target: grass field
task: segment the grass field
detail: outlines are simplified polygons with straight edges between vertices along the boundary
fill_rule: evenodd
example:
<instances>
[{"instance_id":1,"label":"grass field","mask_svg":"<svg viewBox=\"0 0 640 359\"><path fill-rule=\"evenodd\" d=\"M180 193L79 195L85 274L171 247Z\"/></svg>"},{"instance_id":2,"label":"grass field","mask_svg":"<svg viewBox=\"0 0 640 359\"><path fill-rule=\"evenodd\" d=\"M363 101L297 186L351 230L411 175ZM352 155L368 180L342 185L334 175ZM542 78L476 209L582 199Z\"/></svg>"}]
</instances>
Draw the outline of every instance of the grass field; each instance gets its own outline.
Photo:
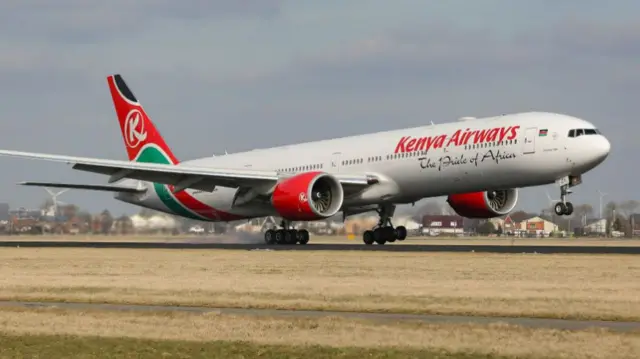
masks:
<instances>
[{"instance_id":1,"label":"grass field","mask_svg":"<svg viewBox=\"0 0 640 359\"><path fill-rule=\"evenodd\" d=\"M3 248L0 252L0 299L194 305L207 306L399 312L623 320L640 320L640 262L635 256L591 255L511 255L460 253L319 252L175 250L68 249Z\"/></svg>"},{"instance_id":2,"label":"grass field","mask_svg":"<svg viewBox=\"0 0 640 359\"><path fill-rule=\"evenodd\" d=\"M39 358L56 359L79 358L128 358L143 359L176 358L210 359L214 358L231 359L261 358L268 359L291 359L295 358L314 359L337 358L345 359L378 358L390 359L421 358L454 359L501 359L501 357L490 355L468 354L453 354L423 350L372 349L354 348L335 348L316 346L306 347L292 346L260 345L243 342L205 342L146 340L123 338L109 338L52 336L21 336L1 335L0 340L4 345L0 350L0 358L6 359Z\"/></svg>"},{"instance_id":3,"label":"grass field","mask_svg":"<svg viewBox=\"0 0 640 359\"><path fill-rule=\"evenodd\" d=\"M95 358L333 358L437 358L444 359L517 358L636 359L640 352L640 334L599 331L562 331L547 329L527 329L515 326L497 325L484 326L455 324L391 323L379 323L363 320L332 318L279 318L234 316L217 314L116 312L47 310L4 310L0 311L0 358L68 358L72 357Z\"/></svg>"}]
</instances>

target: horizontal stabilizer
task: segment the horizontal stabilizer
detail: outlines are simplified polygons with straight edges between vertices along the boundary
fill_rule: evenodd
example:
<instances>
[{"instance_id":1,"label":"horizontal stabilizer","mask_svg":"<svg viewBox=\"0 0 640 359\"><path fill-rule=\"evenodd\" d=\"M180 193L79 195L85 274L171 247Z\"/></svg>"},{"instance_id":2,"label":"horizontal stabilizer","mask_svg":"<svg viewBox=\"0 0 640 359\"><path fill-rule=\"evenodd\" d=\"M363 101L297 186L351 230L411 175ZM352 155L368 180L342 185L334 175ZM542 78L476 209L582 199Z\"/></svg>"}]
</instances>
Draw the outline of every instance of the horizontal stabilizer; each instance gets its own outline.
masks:
<instances>
[{"instance_id":1,"label":"horizontal stabilizer","mask_svg":"<svg viewBox=\"0 0 640 359\"><path fill-rule=\"evenodd\" d=\"M129 186L111 185L102 185L80 184L61 183L39 182L20 182L19 185L32 186L46 187L55 188L59 188L80 189L85 190L106 191L110 192L131 193L142 193L147 190L143 188L138 188Z\"/></svg>"}]
</instances>

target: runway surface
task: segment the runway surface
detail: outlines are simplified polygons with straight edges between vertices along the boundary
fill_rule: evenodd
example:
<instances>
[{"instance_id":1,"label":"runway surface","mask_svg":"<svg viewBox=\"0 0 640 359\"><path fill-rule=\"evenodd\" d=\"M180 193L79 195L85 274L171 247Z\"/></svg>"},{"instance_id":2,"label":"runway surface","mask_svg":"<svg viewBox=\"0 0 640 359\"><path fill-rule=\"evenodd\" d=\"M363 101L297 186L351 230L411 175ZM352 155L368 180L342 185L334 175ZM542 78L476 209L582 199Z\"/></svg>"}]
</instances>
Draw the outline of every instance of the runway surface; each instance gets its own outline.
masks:
<instances>
[{"instance_id":1,"label":"runway surface","mask_svg":"<svg viewBox=\"0 0 640 359\"><path fill-rule=\"evenodd\" d=\"M141 249L215 249L238 250L287 250L310 251L371 251L416 252L467 252L490 253L528 253L551 254L617 254L636 255L640 254L640 246L605 246L549 245L472 245L430 244L426 245L418 244L407 244L397 243L382 245L365 245L360 243L336 244L323 243L302 245L275 245L240 243L199 242L145 242L85 241L1 241L0 247L62 248L118 248Z\"/></svg>"},{"instance_id":2,"label":"runway surface","mask_svg":"<svg viewBox=\"0 0 640 359\"><path fill-rule=\"evenodd\" d=\"M377 321L417 321L426 323L475 324L492 324L501 323L532 328L546 328L562 330L582 330L592 328L599 328L622 332L640 331L640 322L625 322L603 321L530 318L492 317L416 314L344 312L262 309L223 308L173 306L145 305L104 304L94 303L43 302L0 301L0 307L37 308L54 308L74 310L130 311L139 312L168 312L215 313L237 315L246 315L276 317L337 317L372 320Z\"/></svg>"}]
</instances>

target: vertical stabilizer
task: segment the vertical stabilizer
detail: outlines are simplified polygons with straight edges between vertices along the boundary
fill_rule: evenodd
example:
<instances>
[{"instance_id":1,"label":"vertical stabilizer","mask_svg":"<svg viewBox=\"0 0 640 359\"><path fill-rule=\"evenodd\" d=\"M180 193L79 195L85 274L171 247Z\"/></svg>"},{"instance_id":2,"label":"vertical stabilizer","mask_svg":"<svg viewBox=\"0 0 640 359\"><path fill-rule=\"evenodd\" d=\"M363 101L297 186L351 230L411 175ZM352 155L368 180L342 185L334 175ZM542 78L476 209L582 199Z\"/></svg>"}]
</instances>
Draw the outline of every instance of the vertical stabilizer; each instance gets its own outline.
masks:
<instances>
[{"instance_id":1,"label":"vertical stabilizer","mask_svg":"<svg viewBox=\"0 0 640 359\"><path fill-rule=\"evenodd\" d=\"M170 149L133 93L127 85L121 75L115 74L107 77L108 84L121 129L129 160L134 161L172 164L176 164L179 162Z\"/></svg>"}]
</instances>

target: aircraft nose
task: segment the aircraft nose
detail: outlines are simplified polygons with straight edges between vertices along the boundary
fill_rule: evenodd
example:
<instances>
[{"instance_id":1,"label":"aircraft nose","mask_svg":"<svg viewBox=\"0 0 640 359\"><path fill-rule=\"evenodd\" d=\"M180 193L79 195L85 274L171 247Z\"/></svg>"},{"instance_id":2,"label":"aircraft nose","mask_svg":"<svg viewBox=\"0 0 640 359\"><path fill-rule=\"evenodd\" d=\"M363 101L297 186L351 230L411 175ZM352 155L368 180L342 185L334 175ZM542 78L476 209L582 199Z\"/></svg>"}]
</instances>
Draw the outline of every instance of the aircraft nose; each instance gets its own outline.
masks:
<instances>
[{"instance_id":1,"label":"aircraft nose","mask_svg":"<svg viewBox=\"0 0 640 359\"><path fill-rule=\"evenodd\" d=\"M594 153L598 162L601 162L608 157L611 149L611 145L608 139L604 136L600 135L597 141L594 141L592 149L596 153Z\"/></svg>"}]
</instances>

